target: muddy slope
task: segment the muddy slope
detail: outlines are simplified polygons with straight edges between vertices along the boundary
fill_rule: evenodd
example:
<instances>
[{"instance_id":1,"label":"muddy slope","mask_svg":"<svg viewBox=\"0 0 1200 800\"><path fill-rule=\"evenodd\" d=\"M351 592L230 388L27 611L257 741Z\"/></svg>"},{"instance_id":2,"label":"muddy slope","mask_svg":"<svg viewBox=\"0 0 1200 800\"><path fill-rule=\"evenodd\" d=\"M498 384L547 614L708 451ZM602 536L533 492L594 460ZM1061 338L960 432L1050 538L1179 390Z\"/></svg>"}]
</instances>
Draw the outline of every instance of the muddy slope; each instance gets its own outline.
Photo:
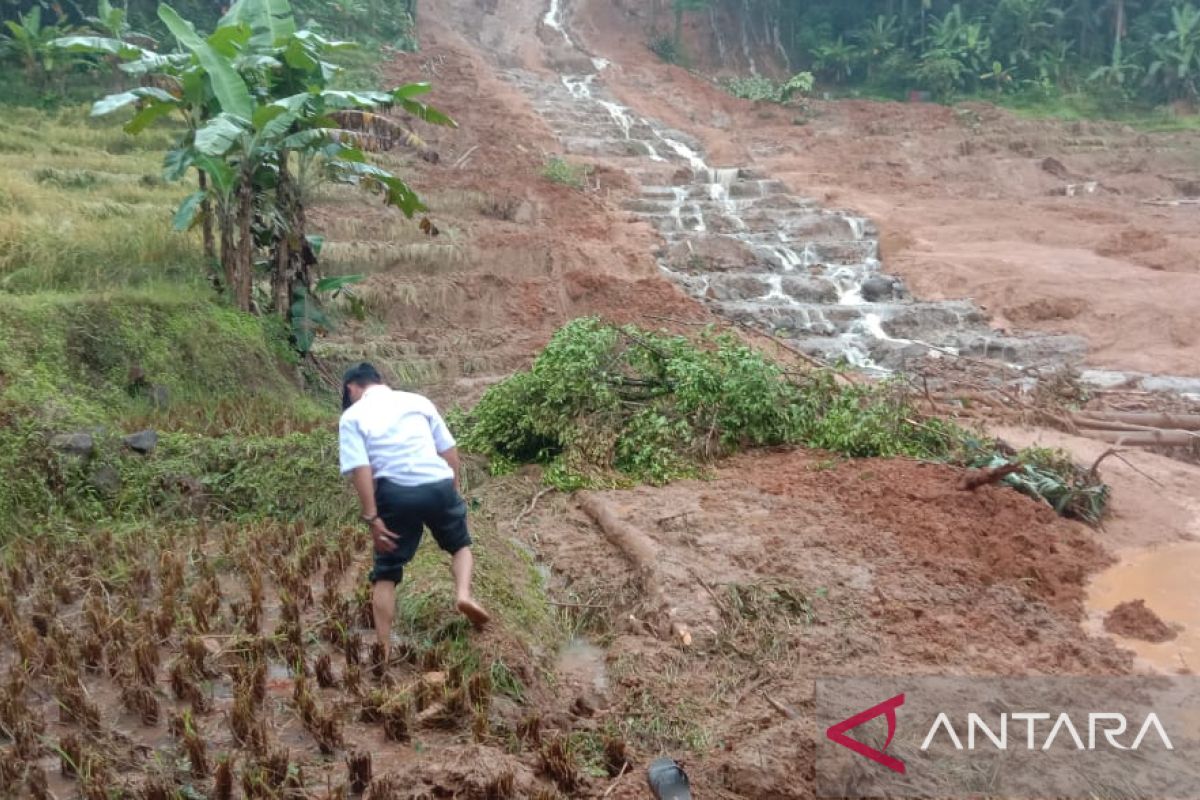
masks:
<instances>
[{"instance_id":1,"label":"muddy slope","mask_svg":"<svg viewBox=\"0 0 1200 800\"><path fill-rule=\"evenodd\" d=\"M808 195L856 209L880 226L885 267L903 277L916 297L928 300L973 297L999 326L1084 336L1090 345L1089 363L1107 368L1195 376L1200 359L1200 325L1182 297L1200 297L1200 240L1195 223L1196 205L1159 205L1158 201L1190 200L1200 177L1198 133L1142 133L1117 124L1024 120L986 105L958 108L859 101L816 103L810 120L791 110L736 100L701 78L660 62L645 48L644 22L633 3L584 1L572 6L572 31L587 48L619 65L605 78L612 93L639 113L651 114L698 137L715 163L754 164Z\"/></svg>"}]
</instances>

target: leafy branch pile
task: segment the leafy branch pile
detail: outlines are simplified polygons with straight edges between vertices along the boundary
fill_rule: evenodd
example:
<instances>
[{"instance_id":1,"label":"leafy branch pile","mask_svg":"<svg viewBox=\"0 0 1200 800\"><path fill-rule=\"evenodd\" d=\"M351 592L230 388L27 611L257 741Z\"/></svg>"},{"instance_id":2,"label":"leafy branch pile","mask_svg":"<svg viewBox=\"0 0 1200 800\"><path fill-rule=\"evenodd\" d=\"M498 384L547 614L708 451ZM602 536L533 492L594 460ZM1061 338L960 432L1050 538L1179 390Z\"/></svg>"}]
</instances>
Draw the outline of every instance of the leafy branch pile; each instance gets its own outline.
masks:
<instances>
[{"instance_id":1,"label":"leafy branch pile","mask_svg":"<svg viewBox=\"0 0 1200 800\"><path fill-rule=\"evenodd\" d=\"M463 448L488 457L494 472L504 472L526 462L545 465L549 483L568 490L588 485L618 485L636 481L655 483L699 475L705 463L743 447L799 444L854 457L909 456L964 464L1004 457L965 430L938 420L919 420L899 387L887 384L876 387L840 385L832 372L788 373L730 333L704 332L697 340L607 324L595 318L581 318L561 328L527 372L518 373L489 390L471 412L457 413L452 425L460 432ZM1067 460L1043 454L1034 462L1018 457L1030 466L1010 477L1016 488L1047 500L1061 513L1097 521L1107 495L1101 483L1085 476Z\"/></svg>"},{"instance_id":2,"label":"leafy branch pile","mask_svg":"<svg viewBox=\"0 0 1200 800\"><path fill-rule=\"evenodd\" d=\"M724 88L731 94L740 98L755 101L766 101L778 103L787 103L798 95L803 97L812 92L814 85L814 76L809 72L801 72L794 75L786 82L778 83L768 77L757 75L729 78L723 82Z\"/></svg>"}]
</instances>

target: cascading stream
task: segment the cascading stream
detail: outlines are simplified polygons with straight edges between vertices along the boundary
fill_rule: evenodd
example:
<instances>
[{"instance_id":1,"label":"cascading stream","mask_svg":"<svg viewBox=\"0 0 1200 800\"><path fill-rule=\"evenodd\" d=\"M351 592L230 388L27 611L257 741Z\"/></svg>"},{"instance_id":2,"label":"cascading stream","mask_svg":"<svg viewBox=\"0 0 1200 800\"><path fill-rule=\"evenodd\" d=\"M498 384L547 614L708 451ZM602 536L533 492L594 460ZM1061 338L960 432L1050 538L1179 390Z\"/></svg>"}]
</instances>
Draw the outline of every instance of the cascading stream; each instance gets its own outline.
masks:
<instances>
[{"instance_id":1,"label":"cascading stream","mask_svg":"<svg viewBox=\"0 0 1200 800\"><path fill-rule=\"evenodd\" d=\"M568 154L623 160L621 165L642 184L641 195L628 208L659 231L665 244L659 256L659 267L685 290L727 318L767 330L812 354L883 372L904 366L907 361L946 351L1030 364L1082 353L1083 343L1070 337L1013 338L990 330L983 315L967 301L920 303L910 299L899 281L882 273L875 225L858 215L821 208L813 200L792 194L783 184L739 167L712 167L689 136L635 113L606 94L602 79L609 62L592 57L593 73L561 75L558 88L528 73L510 69L506 74L533 97L535 105L555 130ZM542 23L561 35L569 47L583 52L571 37L565 18L567 0L550 0Z\"/></svg>"}]
</instances>

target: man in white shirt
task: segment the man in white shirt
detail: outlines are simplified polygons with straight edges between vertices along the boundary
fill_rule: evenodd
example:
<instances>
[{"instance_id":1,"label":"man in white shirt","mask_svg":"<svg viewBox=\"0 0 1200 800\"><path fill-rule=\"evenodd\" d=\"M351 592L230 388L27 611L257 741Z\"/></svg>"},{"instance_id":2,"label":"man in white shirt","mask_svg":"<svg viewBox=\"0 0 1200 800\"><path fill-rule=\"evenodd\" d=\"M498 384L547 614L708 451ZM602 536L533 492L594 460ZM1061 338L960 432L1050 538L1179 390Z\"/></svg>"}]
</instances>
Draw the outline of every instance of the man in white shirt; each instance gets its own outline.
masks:
<instances>
[{"instance_id":1,"label":"man in white shirt","mask_svg":"<svg viewBox=\"0 0 1200 800\"><path fill-rule=\"evenodd\" d=\"M421 395L393 390L383 384L381 376L371 364L365 362L347 371L343 383L343 411L339 428L341 473L349 475L360 500L363 521L370 527L374 543L374 567L371 573L373 613L377 637L386 658L395 606L395 589L402 579L404 566L413 558L427 525L441 549L450 554L457 609L478 627L488 623L489 615L470 595L473 560L467 522L467 506L458 492L460 464L455 441L432 402Z\"/></svg>"}]
</instances>

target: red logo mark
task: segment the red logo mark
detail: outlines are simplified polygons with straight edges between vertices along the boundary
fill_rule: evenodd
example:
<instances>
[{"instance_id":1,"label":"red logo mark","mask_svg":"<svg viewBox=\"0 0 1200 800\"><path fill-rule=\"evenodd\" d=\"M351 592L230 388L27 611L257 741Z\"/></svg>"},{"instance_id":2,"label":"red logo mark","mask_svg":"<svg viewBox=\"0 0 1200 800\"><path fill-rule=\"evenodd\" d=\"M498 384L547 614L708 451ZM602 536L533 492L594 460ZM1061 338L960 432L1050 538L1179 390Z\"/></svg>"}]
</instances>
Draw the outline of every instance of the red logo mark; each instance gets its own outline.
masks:
<instances>
[{"instance_id":1,"label":"red logo mark","mask_svg":"<svg viewBox=\"0 0 1200 800\"><path fill-rule=\"evenodd\" d=\"M906 695L900 694L891 698L846 719L828 728L826 734L828 739L847 748L900 774L904 774L906 770L904 762L883 752L890 744L895 734L897 725L896 708L904 704ZM876 750L846 735L846 732L881 715L886 715L888 727L888 736L882 750Z\"/></svg>"}]
</instances>

